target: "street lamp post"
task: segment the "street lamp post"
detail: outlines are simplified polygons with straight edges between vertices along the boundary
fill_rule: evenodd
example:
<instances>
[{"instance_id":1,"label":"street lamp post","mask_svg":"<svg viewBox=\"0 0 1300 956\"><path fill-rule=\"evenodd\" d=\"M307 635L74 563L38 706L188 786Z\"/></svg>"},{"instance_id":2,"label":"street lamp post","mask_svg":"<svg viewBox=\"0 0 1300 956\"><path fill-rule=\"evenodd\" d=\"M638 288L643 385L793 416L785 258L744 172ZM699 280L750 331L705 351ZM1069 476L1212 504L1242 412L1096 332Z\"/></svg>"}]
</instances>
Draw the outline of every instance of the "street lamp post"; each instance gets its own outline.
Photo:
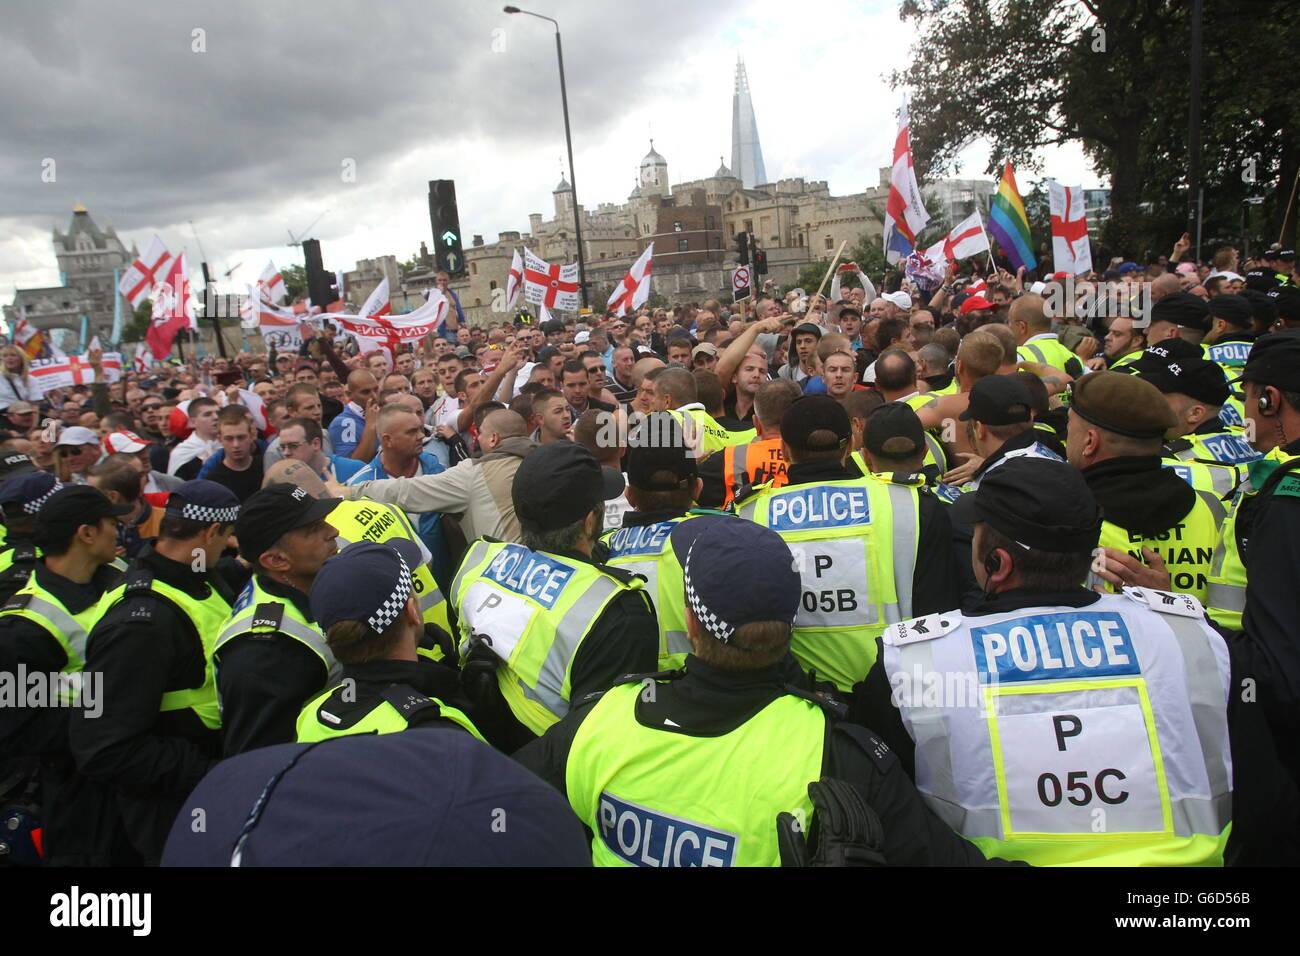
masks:
<instances>
[{"instance_id":1,"label":"street lamp post","mask_svg":"<svg viewBox=\"0 0 1300 956\"><path fill-rule=\"evenodd\" d=\"M565 133L569 167L569 181L572 191L573 209L579 273L579 284L582 305L585 309L589 305L585 269L585 257L583 247L581 227L581 219L577 197L571 134L562 51L561 37L558 22L552 18L511 6L504 6L504 12L508 14L524 14L548 21L554 25L565 128Z\"/></svg>"}]
</instances>

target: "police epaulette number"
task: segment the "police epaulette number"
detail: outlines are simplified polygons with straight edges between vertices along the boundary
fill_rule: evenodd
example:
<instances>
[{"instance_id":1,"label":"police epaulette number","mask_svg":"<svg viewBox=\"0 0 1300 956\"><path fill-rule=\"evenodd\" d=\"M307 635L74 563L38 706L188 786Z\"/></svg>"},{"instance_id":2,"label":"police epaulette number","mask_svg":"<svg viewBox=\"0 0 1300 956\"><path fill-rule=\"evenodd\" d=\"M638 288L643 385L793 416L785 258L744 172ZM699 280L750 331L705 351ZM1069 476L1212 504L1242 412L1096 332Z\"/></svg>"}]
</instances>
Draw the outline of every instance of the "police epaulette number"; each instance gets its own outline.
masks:
<instances>
[{"instance_id":1,"label":"police epaulette number","mask_svg":"<svg viewBox=\"0 0 1300 956\"><path fill-rule=\"evenodd\" d=\"M1204 616L1204 610L1198 599L1193 595L1177 592L1168 592L1151 589L1132 587L1126 587L1123 591L1130 599L1160 613L1195 618Z\"/></svg>"},{"instance_id":2,"label":"police epaulette number","mask_svg":"<svg viewBox=\"0 0 1300 956\"><path fill-rule=\"evenodd\" d=\"M933 614L889 625L882 634L881 641L892 646L900 646L934 639L942 636L956 628L962 618L960 612L954 611L942 614Z\"/></svg>"},{"instance_id":3,"label":"police epaulette number","mask_svg":"<svg viewBox=\"0 0 1300 956\"><path fill-rule=\"evenodd\" d=\"M33 596L31 593L16 593L10 597L0 609L0 611L16 610L26 608Z\"/></svg>"},{"instance_id":4,"label":"police epaulette number","mask_svg":"<svg viewBox=\"0 0 1300 956\"><path fill-rule=\"evenodd\" d=\"M279 629L283 618L284 606L283 602L268 602L259 604L255 610L253 618L250 624L250 630L266 630L275 631Z\"/></svg>"}]
</instances>

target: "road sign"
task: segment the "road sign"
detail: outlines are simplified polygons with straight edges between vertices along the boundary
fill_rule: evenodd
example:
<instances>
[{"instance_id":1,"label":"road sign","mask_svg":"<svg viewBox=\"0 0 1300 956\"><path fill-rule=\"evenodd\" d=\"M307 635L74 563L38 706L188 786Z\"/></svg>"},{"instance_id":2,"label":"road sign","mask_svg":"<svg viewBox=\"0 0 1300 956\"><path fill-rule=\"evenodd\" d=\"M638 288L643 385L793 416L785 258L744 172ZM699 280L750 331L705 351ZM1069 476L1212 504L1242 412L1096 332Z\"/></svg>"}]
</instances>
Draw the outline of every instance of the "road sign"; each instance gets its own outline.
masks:
<instances>
[{"instance_id":1,"label":"road sign","mask_svg":"<svg viewBox=\"0 0 1300 956\"><path fill-rule=\"evenodd\" d=\"M734 270L732 279L733 291L733 301L738 301L747 297L751 294L750 289L750 269L744 266L739 266Z\"/></svg>"}]
</instances>

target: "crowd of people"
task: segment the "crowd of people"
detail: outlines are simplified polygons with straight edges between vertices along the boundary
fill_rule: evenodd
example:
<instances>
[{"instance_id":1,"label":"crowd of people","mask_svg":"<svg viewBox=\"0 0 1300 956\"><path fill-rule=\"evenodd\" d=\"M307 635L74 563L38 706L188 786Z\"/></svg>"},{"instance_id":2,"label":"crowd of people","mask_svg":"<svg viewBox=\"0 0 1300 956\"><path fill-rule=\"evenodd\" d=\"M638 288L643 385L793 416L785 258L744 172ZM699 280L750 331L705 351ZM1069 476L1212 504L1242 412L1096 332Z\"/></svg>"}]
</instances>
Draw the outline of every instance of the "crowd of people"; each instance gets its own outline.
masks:
<instances>
[{"instance_id":1,"label":"crowd of people","mask_svg":"<svg viewBox=\"0 0 1300 956\"><path fill-rule=\"evenodd\" d=\"M1186 238L1150 265L1115 260L1103 275L948 274L935 289L842 266L824 296L767 285L754 297L537 322L528 314L367 353L327 322L303 323L301 349L173 360L110 382L92 350L93 384L40 394L17 347L0 352L0 798L16 823L2 839L10 862L53 865L470 863L583 865L1258 864L1300 860L1300 314L1294 251L1275 248L1245 262L1231 247L1198 264Z\"/></svg>"}]
</instances>

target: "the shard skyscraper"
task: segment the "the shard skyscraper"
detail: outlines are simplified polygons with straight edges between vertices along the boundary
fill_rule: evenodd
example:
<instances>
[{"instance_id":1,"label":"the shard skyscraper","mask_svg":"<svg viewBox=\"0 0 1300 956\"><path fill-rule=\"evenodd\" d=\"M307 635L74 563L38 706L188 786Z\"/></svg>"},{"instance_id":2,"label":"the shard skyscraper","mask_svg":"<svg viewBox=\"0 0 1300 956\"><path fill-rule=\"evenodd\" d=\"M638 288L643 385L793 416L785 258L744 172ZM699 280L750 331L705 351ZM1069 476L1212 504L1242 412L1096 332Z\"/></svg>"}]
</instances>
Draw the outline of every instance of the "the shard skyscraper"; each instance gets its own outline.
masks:
<instances>
[{"instance_id":1,"label":"the shard skyscraper","mask_svg":"<svg viewBox=\"0 0 1300 956\"><path fill-rule=\"evenodd\" d=\"M738 56L733 101L732 154L731 170L736 177L740 178L745 189L768 182L763 160L754 112L743 59Z\"/></svg>"}]
</instances>

